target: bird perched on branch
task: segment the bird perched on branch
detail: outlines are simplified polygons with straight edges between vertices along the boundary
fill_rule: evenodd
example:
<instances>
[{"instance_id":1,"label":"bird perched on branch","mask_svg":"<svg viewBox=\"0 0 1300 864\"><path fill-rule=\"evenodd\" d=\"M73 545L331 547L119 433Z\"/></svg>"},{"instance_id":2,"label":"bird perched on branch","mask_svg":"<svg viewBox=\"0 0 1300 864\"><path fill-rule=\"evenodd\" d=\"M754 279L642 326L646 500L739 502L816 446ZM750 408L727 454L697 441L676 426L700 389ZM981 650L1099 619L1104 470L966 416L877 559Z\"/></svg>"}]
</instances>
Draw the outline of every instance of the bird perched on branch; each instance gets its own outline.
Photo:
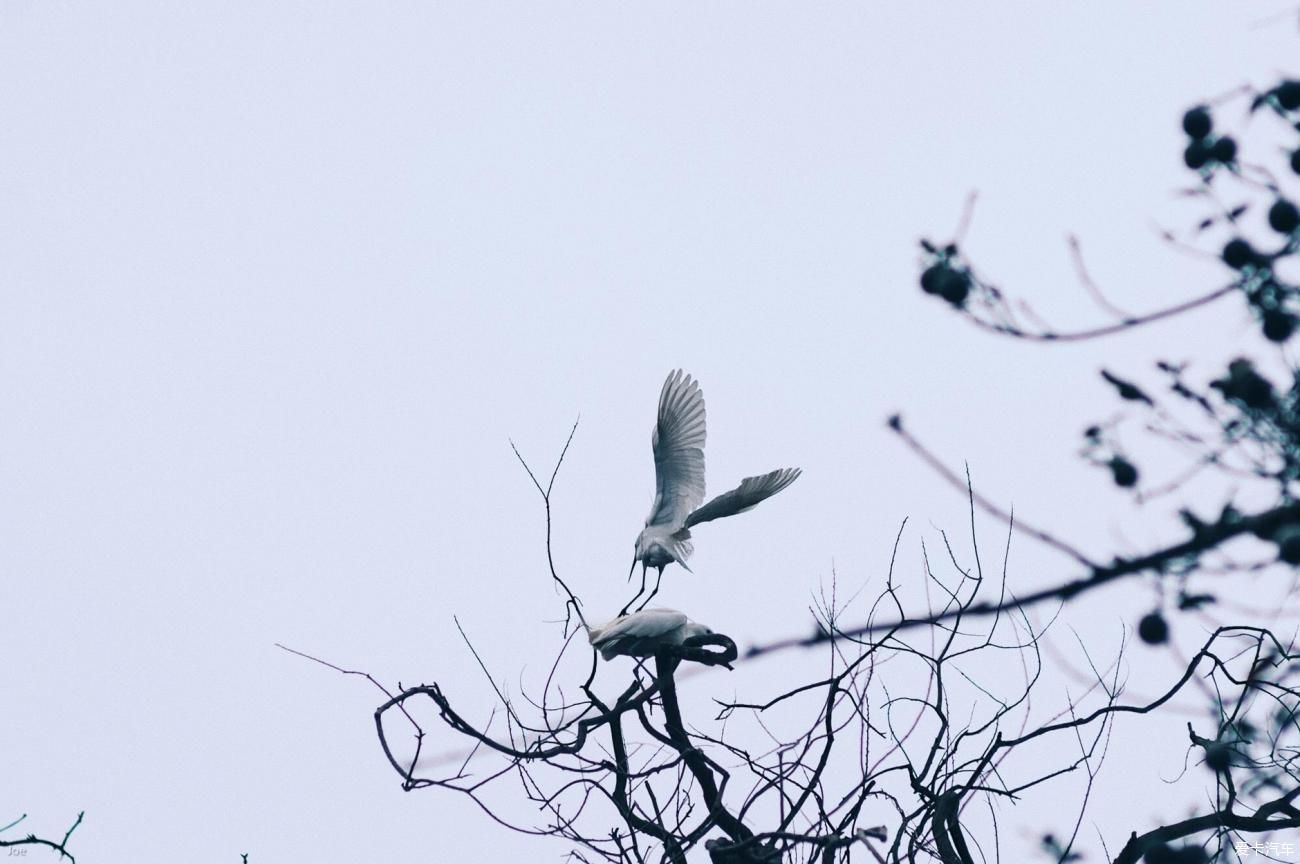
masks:
<instances>
[{"instance_id":1,"label":"bird perched on branch","mask_svg":"<svg viewBox=\"0 0 1300 864\"><path fill-rule=\"evenodd\" d=\"M617 656L650 657L663 647L681 646L688 638L713 634L710 628L692 621L682 612L656 607L624 615L595 628L587 627L589 643L600 652L605 661Z\"/></svg>"},{"instance_id":2,"label":"bird perched on branch","mask_svg":"<svg viewBox=\"0 0 1300 864\"><path fill-rule=\"evenodd\" d=\"M693 552L690 529L697 524L744 512L790 485L802 473L800 468L779 469L763 475L745 478L739 486L700 506L705 494L704 458L703 449L706 437L705 404L699 384L681 370L674 370L666 379L660 395L657 423L651 435L656 474L656 493L644 528L636 539L630 578L638 560L643 564L642 587L644 592L646 571L651 567L658 568L660 578L668 563L677 562L689 571L685 561Z\"/></svg>"}]
</instances>

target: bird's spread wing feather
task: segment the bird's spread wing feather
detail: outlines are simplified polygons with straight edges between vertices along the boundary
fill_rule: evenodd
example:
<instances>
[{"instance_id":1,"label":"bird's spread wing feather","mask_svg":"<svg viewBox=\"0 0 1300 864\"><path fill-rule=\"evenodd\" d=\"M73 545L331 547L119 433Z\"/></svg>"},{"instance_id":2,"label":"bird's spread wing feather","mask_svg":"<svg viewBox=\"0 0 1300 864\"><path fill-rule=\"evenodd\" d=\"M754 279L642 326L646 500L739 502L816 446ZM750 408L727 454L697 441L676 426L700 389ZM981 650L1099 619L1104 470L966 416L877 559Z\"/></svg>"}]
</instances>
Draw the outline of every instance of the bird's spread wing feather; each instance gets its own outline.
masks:
<instances>
[{"instance_id":1,"label":"bird's spread wing feather","mask_svg":"<svg viewBox=\"0 0 1300 864\"><path fill-rule=\"evenodd\" d=\"M704 499L705 491L703 446L706 438L705 405L698 383L678 369L668 376L661 392L656 426L651 440L656 470L656 494L646 525L668 525L680 527L688 516Z\"/></svg>"},{"instance_id":2,"label":"bird's spread wing feather","mask_svg":"<svg viewBox=\"0 0 1300 864\"><path fill-rule=\"evenodd\" d=\"M703 506L688 515L684 523L686 527L747 511L765 499L781 491L801 475L800 468L787 468L776 470L760 476L745 478L738 487L716 497Z\"/></svg>"}]
</instances>

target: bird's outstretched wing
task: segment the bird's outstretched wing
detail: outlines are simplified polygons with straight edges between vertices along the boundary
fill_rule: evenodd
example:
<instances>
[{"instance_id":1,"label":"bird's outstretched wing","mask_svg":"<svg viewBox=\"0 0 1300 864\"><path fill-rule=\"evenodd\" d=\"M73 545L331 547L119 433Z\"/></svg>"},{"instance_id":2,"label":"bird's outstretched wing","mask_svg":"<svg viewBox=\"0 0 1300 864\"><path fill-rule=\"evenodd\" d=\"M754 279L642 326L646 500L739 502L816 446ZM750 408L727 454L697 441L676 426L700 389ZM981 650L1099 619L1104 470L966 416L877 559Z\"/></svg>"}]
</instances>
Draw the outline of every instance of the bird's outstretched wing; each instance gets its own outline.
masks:
<instances>
[{"instance_id":1,"label":"bird's outstretched wing","mask_svg":"<svg viewBox=\"0 0 1300 864\"><path fill-rule=\"evenodd\" d=\"M716 497L700 508L689 514L684 523L687 528L697 524L744 512L752 508L765 499L779 492L788 486L801 475L801 468L787 468L776 470L760 476L745 478L738 487Z\"/></svg>"},{"instance_id":2,"label":"bird's outstretched wing","mask_svg":"<svg viewBox=\"0 0 1300 864\"><path fill-rule=\"evenodd\" d=\"M685 614L671 609L658 608L640 611L618 618L589 631L589 643L598 649L606 660L618 655L637 656L649 656L666 641L673 641L670 637L690 622Z\"/></svg>"},{"instance_id":3,"label":"bird's outstretched wing","mask_svg":"<svg viewBox=\"0 0 1300 864\"><path fill-rule=\"evenodd\" d=\"M656 474L656 494L646 525L668 525L680 527L688 516L704 499L705 489L703 449L706 437L705 404L698 383L679 369L668 376L661 392L657 422L652 437Z\"/></svg>"}]
</instances>

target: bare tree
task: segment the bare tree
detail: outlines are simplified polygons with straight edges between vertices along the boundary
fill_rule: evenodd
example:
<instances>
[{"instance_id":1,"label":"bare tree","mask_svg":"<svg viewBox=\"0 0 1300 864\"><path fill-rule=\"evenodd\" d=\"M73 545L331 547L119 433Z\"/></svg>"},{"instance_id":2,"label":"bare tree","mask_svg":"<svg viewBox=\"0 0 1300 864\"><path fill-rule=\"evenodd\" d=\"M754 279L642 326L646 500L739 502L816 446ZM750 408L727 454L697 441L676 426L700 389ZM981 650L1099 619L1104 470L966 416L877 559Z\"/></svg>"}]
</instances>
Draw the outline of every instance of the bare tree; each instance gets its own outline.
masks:
<instances>
[{"instance_id":1,"label":"bare tree","mask_svg":"<svg viewBox=\"0 0 1300 864\"><path fill-rule=\"evenodd\" d=\"M1087 426L1081 454L1138 501L1166 501L1204 473L1222 474L1239 491L1211 515L1178 508L1186 536L1137 555L1099 555L1005 511L927 449L897 415L888 422L906 446L968 496L971 554L959 553L945 533L919 545L928 602L916 609L894 580L902 526L881 589L864 610L833 581L816 603L816 631L740 648L723 633L696 637L646 657L603 660L585 644L583 602L554 566L551 497L572 433L546 484L519 458L541 497L546 520L546 562L566 612L550 673L536 692L510 697L465 640L497 698L487 717L472 718L438 682L389 689L367 673L325 665L366 678L385 695L375 714L377 740L405 790L432 788L466 795L504 828L564 840L574 861L685 862L701 848L715 864L932 860L953 864L1000 860L1002 803L1045 794L1073 815L1070 835L1042 837L1042 853L1061 863L1101 855L1115 862L1199 862L1287 852L1277 833L1300 828L1300 672L1293 590L1265 627L1240 623L1249 611L1238 595L1263 582L1293 586L1300 553L1300 376L1281 356L1269 361L1290 370L1286 384L1274 382L1265 364L1241 355L1208 376L1179 359L1156 362L1155 383L1103 369L1102 379L1139 418L1142 439L1178 449L1185 467L1164 482L1145 482L1137 458L1120 444L1132 415ZM1300 171L1300 81L1285 79L1258 89L1242 88L1187 110L1185 163L1196 179L1187 196L1211 209L1186 232L1165 232L1169 245L1194 250L1217 230L1230 235L1219 254L1226 280L1167 308L1136 314L1119 309L1091 279L1077 240L1068 244L1080 283L1108 320L1079 329L1056 329L980 275L959 246L974 198L952 243L923 242L921 287L985 331L1039 345L1099 339L1234 297L1243 298L1267 345L1286 345L1300 319L1300 289L1292 281L1300 244L1300 214L1284 192ZM1214 626L1156 696L1131 698L1121 672L1122 640L1106 659L1081 645L1089 670L1084 691L1047 710L1033 700L1050 668L1035 614L1144 575L1155 575L1156 606L1135 623L1142 643L1165 644L1183 614ZM1163 715L1177 698L1201 707L1186 729L1188 758L1209 768L1203 808L1191 816L1082 848L1080 828L1113 733ZM816 657L821 672L738 701L701 697L725 670L777 652ZM1045 587L1019 593L1010 587L1007 554L1016 535L1059 553L1068 571ZM1248 162L1233 136L1215 127L1236 105L1251 123L1271 122L1281 145ZM1008 526L998 567L981 554L974 515L982 509ZM458 735L467 745L452 758L425 753L426 727L433 723ZM1248 218L1266 210L1267 235L1247 240Z\"/></svg>"}]
</instances>

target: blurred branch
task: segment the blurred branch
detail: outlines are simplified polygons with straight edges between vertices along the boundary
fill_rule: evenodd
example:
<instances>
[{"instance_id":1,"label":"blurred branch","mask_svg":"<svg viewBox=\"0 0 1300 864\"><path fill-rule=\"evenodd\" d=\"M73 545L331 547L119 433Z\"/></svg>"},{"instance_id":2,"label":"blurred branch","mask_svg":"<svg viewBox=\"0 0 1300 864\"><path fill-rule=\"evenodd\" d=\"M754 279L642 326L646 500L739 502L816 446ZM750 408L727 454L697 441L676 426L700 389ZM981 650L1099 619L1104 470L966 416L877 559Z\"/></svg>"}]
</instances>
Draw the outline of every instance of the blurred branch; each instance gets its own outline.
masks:
<instances>
[{"instance_id":1,"label":"blurred branch","mask_svg":"<svg viewBox=\"0 0 1300 864\"><path fill-rule=\"evenodd\" d=\"M1114 324L1073 331L1042 330L1037 332L1025 330L1014 324L988 321L973 315L968 316L973 323L982 328L1001 335L1023 340L1047 343L1059 343L1085 341L1110 336L1138 327L1182 314L1211 303L1234 292L1240 287L1235 281L1186 301L1148 313L1124 319Z\"/></svg>"},{"instance_id":2,"label":"blurred branch","mask_svg":"<svg viewBox=\"0 0 1300 864\"><path fill-rule=\"evenodd\" d=\"M1016 531L1030 537L1063 553L1086 567L1091 568L1097 566L1076 548L1044 531L1013 517L1011 513L1003 510L975 490L970 481L968 469L966 480L962 479L944 464L905 429L900 415L892 415L886 424L930 467L951 485L969 496L985 512L1006 523L1014 525Z\"/></svg>"},{"instance_id":3,"label":"blurred branch","mask_svg":"<svg viewBox=\"0 0 1300 864\"><path fill-rule=\"evenodd\" d=\"M1214 549L1229 540L1244 535L1268 536L1284 525L1300 524L1300 502L1292 502L1250 516L1228 511L1215 523L1202 523L1189 539L1131 558L1116 558L1111 564L1094 566L1086 575L1049 587L996 602L979 602L958 610L948 610L912 617L903 615L897 619L838 630L833 633L819 632L807 637L786 639L751 646L743 655L746 659L790 648L804 648L847 637L858 637L890 630L899 630L938 624L962 616L988 616L1031 607L1047 601L1066 601L1129 576L1147 572L1163 573L1170 565Z\"/></svg>"},{"instance_id":4,"label":"blurred branch","mask_svg":"<svg viewBox=\"0 0 1300 864\"><path fill-rule=\"evenodd\" d=\"M1115 860L1113 864L1137 864L1154 848L1165 845L1171 841L1188 837L1211 830L1225 830L1254 833L1300 828L1300 812L1292 804L1300 794L1300 786L1260 807L1251 816L1233 812L1231 808L1190 818L1151 830L1141 835L1134 832ZM1280 818L1270 818L1279 813L1287 813Z\"/></svg>"}]
</instances>

